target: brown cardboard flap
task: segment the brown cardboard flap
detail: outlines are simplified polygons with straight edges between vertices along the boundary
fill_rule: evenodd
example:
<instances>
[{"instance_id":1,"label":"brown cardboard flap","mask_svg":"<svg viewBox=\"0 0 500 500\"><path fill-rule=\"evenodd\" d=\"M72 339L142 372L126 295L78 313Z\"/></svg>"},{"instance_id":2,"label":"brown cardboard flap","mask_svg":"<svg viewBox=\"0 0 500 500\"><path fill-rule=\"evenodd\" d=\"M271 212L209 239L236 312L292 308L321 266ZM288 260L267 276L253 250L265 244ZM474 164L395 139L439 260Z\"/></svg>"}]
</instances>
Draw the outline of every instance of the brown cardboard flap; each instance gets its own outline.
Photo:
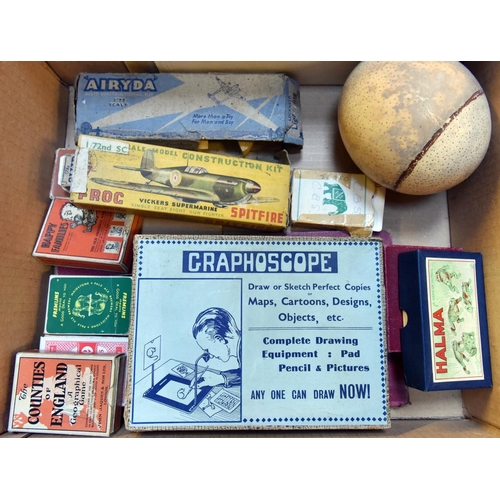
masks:
<instances>
[{"instance_id":1,"label":"brown cardboard flap","mask_svg":"<svg viewBox=\"0 0 500 500\"><path fill-rule=\"evenodd\" d=\"M0 316L2 320L0 337L0 433L6 429L15 352L34 347L38 338L37 329L43 316L44 302L42 282L46 279L49 268L32 258L31 254L49 201L48 195L55 149L64 145L68 97L68 93L44 62L1 62L0 67L0 132L1 142L0 169L3 178L0 184L0 203L2 207L2 216L0 220L0 253L2 260L0 271L1 294L0 301Z\"/></svg>"},{"instance_id":2,"label":"brown cardboard flap","mask_svg":"<svg viewBox=\"0 0 500 500\"><path fill-rule=\"evenodd\" d=\"M500 76L500 63L495 62L486 63L474 63L471 67L483 87L488 98L492 117L492 139L485 159L469 179L448 192L451 240L453 246L458 246L473 252L477 251L483 253L486 301L490 340L491 360L493 375L493 389L468 390L463 392L464 407L474 416L500 428L500 393L496 387L500 382L497 368L500 364L500 310L496 301L500 294L500 268L498 264L500 243L500 228L499 205L500 191L499 148L500 130L499 126L500 104L500 88L497 83Z\"/></svg>"}]
</instances>

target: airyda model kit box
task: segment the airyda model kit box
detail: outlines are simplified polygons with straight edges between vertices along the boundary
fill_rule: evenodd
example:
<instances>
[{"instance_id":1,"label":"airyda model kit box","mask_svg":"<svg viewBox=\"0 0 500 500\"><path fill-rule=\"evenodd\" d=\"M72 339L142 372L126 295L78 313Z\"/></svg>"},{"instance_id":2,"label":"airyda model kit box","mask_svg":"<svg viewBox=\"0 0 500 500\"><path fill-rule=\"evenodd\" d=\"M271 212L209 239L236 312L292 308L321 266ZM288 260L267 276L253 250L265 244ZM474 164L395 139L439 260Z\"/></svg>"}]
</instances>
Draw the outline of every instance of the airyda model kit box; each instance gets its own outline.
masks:
<instances>
[{"instance_id":1,"label":"airyda model kit box","mask_svg":"<svg viewBox=\"0 0 500 500\"><path fill-rule=\"evenodd\" d=\"M422 391L433 391L451 389L492 388L492 378L484 286L482 255L478 253L440 250L415 250L399 254L399 274L400 306L407 319L401 330L401 346L406 384Z\"/></svg>"},{"instance_id":2,"label":"airyda model kit box","mask_svg":"<svg viewBox=\"0 0 500 500\"><path fill-rule=\"evenodd\" d=\"M248 227L271 231L280 231L288 225L291 169L289 165L143 144L89 136L80 136L70 198L76 206L105 210L132 212L144 215L195 219L199 221Z\"/></svg>"},{"instance_id":3,"label":"airyda model kit box","mask_svg":"<svg viewBox=\"0 0 500 500\"><path fill-rule=\"evenodd\" d=\"M111 276L107 277L99 276L58 276L52 275L49 280L44 333L51 334L61 334L86 335L90 334L107 335L128 335L130 324L130 308L132 281L131 276Z\"/></svg>"},{"instance_id":4,"label":"airyda model kit box","mask_svg":"<svg viewBox=\"0 0 500 500\"><path fill-rule=\"evenodd\" d=\"M81 134L108 137L136 141L189 141L195 143L202 140L270 141L302 147L303 142L299 84L293 79L283 74L217 74L213 73L105 74L79 74L76 83L76 138Z\"/></svg>"},{"instance_id":5,"label":"airyda model kit box","mask_svg":"<svg viewBox=\"0 0 500 500\"><path fill-rule=\"evenodd\" d=\"M123 381L126 365L126 358L125 354L101 355L28 351L17 353L16 358L8 427L8 431L95 436L109 436L121 426L122 418Z\"/></svg>"},{"instance_id":6,"label":"airyda model kit box","mask_svg":"<svg viewBox=\"0 0 500 500\"><path fill-rule=\"evenodd\" d=\"M285 236L252 237L236 236L150 236L135 237L134 296L131 331L129 341L127 400L124 423L130 431L164 430L323 429L342 428L377 429L390 427L386 350L382 240L373 239Z\"/></svg>"},{"instance_id":7,"label":"airyda model kit box","mask_svg":"<svg viewBox=\"0 0 500 500\"><path fill-rule=\"evenodd\" d=\"M41 229L32 255L46 264L56 266L63 266L121 272L129 272L132 262L132 241L135 234L140 231L142 224L142 217L133 214L113 213L99 210L85 209L75 206L69 199L57 198L51 202Z\"/></svg>"}]
</instances>

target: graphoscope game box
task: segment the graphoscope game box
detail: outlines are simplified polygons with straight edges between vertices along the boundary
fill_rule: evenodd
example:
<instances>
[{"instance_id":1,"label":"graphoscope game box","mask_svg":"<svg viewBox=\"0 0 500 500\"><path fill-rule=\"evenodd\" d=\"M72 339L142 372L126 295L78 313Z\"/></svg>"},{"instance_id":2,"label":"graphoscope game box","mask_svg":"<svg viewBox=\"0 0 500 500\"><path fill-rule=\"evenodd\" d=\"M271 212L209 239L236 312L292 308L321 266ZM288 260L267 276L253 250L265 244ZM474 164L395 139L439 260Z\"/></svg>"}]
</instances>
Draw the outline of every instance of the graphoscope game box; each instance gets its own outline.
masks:
<instances>
[{"instance_id":1,"label":"graphoscope game box","mask_svg":"<svg viewBox=\"0 0 500 500\"><path fill-rule=\"evenodd\" d=\"M363 240L284 236L254 237L193 237L173 236L136 236L135 243L133 321L129 342L129 372L125 424L130 431L160 430L385 428L390 426L385 333L382 241L377 239Z\"/></svg>"}]
</instances>

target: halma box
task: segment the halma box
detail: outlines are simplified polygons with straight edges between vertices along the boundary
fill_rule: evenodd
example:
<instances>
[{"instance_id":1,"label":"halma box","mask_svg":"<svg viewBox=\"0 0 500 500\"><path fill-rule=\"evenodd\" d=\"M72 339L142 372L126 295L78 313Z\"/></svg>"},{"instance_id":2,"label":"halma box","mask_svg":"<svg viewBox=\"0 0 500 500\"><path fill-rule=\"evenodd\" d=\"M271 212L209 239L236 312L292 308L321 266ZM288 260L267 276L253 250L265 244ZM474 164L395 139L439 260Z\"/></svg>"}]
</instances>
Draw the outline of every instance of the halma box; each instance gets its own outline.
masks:
<instances>
[{"instance_id":1,"label":"halma box","mask_svg":"<svg viewBox=\"0 0 500 500\"><path fill-rule=\"evenodd\" d=\"M246 141L270 141L299 146L303 145L299 83L284 74L231 74L175 73L143 74L83 73L78 76L76 83L76 138L83 134L132 140L169 141L231 140Z\"/></svg>"},{"instance_id":2,"label":"halma box","mask_svg":"<svg viewBox=\"0 0 500 500\"><path fill-rule=\"evenodd\" d=\"M272 231L283 230L288 224L291 170L289 165L222 155L197 152L138 143L81 135L76 157L76 166L71 189L70 199L74 204L84 208L127 212L150 216L194 219L200 221L249 227Z\"/></svg>"},{"instance_id":3,"label":"halma box","mask_svg":"<svg viewBox=\"0 0 500 500\"><path fill-rule=\"evenodd\" d=\"M488 388L492 386L492 380L483 272L482 254L478 253L437 250L416 250L399 254L400 306L407 316L407 322L401 330L401 347L406 385L425 391L457 389Z\"/></svg>"}]
</instances>

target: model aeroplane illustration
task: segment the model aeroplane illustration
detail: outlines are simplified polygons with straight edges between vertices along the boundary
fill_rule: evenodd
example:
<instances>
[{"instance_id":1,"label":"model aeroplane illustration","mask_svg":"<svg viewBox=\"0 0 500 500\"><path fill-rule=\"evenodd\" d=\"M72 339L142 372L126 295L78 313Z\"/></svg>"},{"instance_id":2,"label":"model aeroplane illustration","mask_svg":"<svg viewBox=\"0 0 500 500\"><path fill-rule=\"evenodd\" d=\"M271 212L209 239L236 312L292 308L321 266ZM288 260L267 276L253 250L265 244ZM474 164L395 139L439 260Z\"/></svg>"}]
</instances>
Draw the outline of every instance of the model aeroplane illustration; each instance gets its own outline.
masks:
<instances>
[{"instance_id":1,"label":"model aeroplane illustration","mask_svg":"<svg viewBox=\"0 0 500 500\"><path fill-rule=\"evenodd\" d=\"M208 93L208 97L209 97L218 105L220 105L227 100L232 97L237 97L241 99L245 99L240 95L241 90L238 84L231 85L231 83L226 83L216 76L216 79L221 87L213 93ZM222 93L219 97L215 97L221 93Z\"/></svg>"},{"instance_id":2,"label":"model aeroplane illustration","mask_svg":"<svg viewBox=\"0 0 500 500\"><path fill-rule=\"evenodd\" d=\"M217 94L223 93L219 102L244 116L243 123L250 119L273 131L277 131L278 125L259 111L273 99L277 100L280 96L249 95L242 97L240 85L222 81L219 77L213 76L220 87L212 93L202 95L199 91L199 83L197 79L186 79L181 85L132 105L126 107L114 113L96 120L90 124L91 129L110 127L136 120L138 116L146 116L151 119L165 116L165 100L168 95L168 117L173 117L159 127L158 131L165 129L193 112L199 112L205 109L211 109L218 98L213 97ZM248 103L248 99L257 100L262 100L257 108Z\"/></svg>"},{"instance_id":3,"label":"model aeroplane illustration","mask_svg":"<svg viewBox=\"0 0 500 500\"><path fill-rule=\"evenodd\" d=\"M149 182L145 183L139 183L117 180L97 178L90 178L91 181L108 186L127 189L149 193L169 196L181 201L194 203L199 202L209 202L215 206L223 208L230 205L277 202L276 198L259 198L254 196L261 191L261 186L256 182L250 179L225 175L211 174L205 168L197 166L186 166L159 168L155 166L154 153L152 149L146 149L141 160L140 167L114 165L115 168L139 172Z\"/></svg>"}]
</instances>

